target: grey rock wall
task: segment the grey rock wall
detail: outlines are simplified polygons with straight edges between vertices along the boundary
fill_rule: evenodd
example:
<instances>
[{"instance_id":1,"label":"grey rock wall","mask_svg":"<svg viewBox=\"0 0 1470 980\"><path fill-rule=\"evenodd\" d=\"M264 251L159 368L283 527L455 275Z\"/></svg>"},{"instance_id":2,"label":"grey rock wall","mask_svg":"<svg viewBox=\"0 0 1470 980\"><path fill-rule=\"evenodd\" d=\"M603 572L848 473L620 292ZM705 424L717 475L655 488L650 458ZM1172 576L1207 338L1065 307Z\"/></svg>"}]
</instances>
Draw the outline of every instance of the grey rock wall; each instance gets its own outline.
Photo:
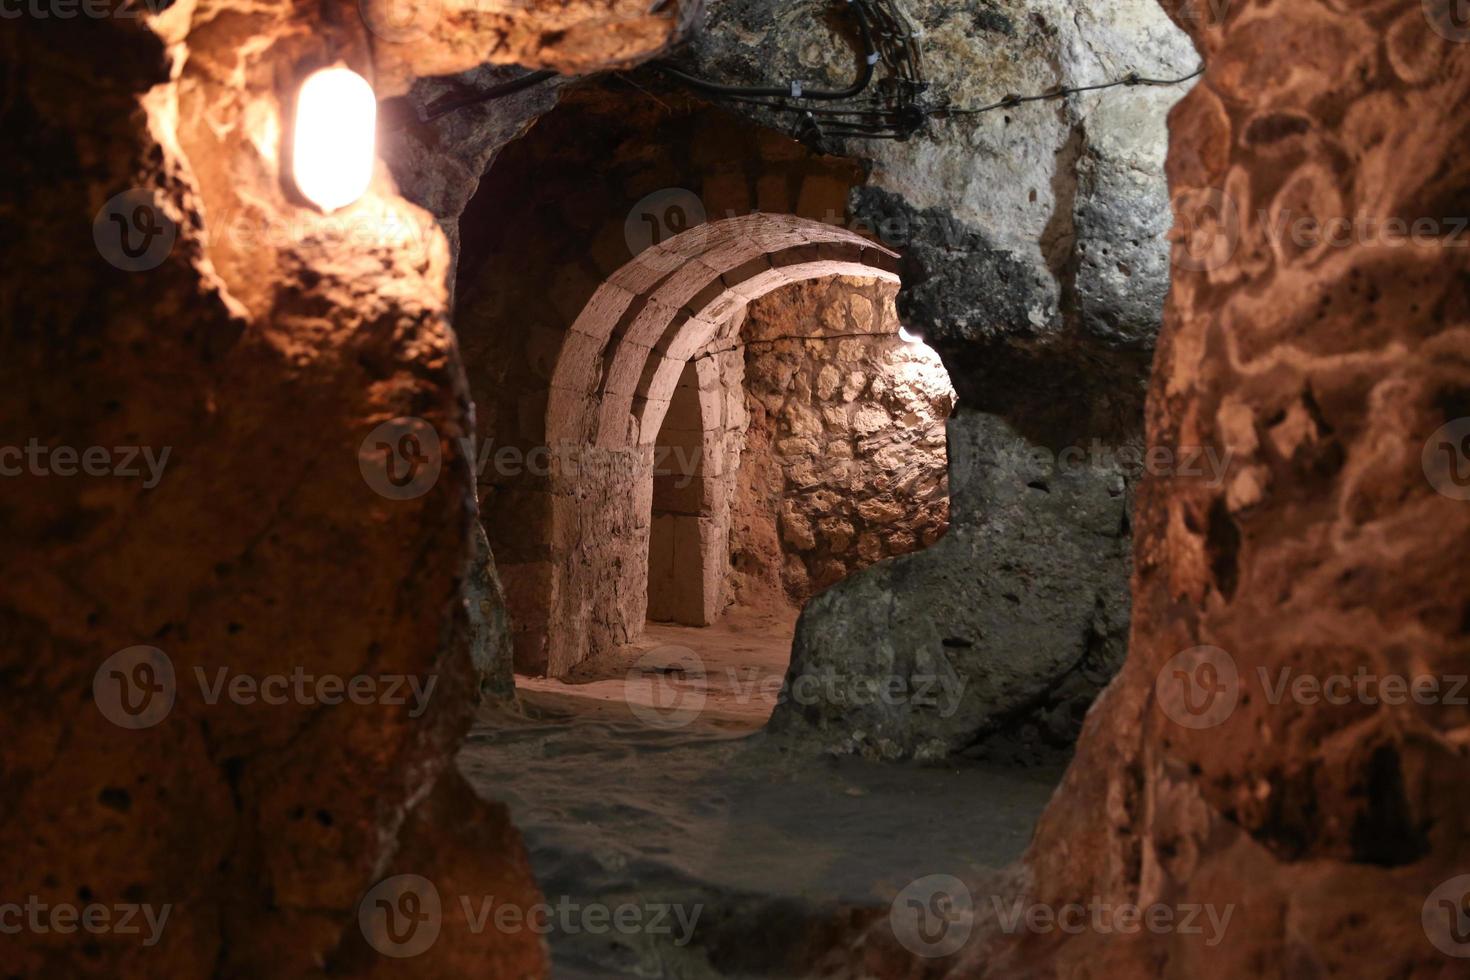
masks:
<instances>
[{"instance_id":1,"label":"grey rock wall","mask_svg":"<svg viewBox=\"0 0 1470 980\"><path fill-rule=\"evenodd\" d=\"M815 599L803 613L777 729L815 736L824 747L884 756L929 755L962 750L1032 761L1065 748L1076 736L1085 708L1121 663L1126 632L1131 471L1115 458L1141 441L1144 388L1167 285L1169 208L1163 171L1166 111L1187 87L1129 87L932 122L910 141L841 141L834 146L867 162L871 175L849 198L854 219L903 253L899 314L942 355L958 393L960 412L949 422L952 531L935 548L865 569ZM968 108L1064 86L1090 85L1127 76L1170 78L1190 74L1199 62L1187 39L1150 0L1092 5L990 0L966 3L915 2L902 5L919 29L924 68L934 99ZM837 84L853 76L851 46L835 30L826 5L723 0L713 3L688 55L703 76L746 84L803 77L811 84ZM947 709L910 703L916 675L950 690ZM859 706L851 703L854 689L889 685L908 694ZM790 118L754 110L768 125L791 126ZM846 679L834 689L815 682L834 673ZM828 693L802 698L798 685Z\"/></svg>"},{"instance_id":2,"label":"grey rock wall","mask_svg":"<svg viewBox=\"0 0 1470 980\"><path fill-rule=\"evenodd\" d=\"M1126 650L1128 548L1124 475L1120 469L1057 466L1041 454L1016 453L1020 437L1005 421L987 413L959 413L948 425L952 501L950 532L930 549L879 563L852 576L808 603L798 625L791 669L772 726L777 732L815 737L825 747L880 758L930 758L977 748L988 738L1004 732L1008 755L1028 762L1069 744L1093 695L1120 666Z\"/></svg>"},{"instance_id":3,"label":"grey rock wall","mask_svg":"<svg viewBox=\"0 0 1470 980\"><path fill-rule=\"evenodd\" d=\"M475 525L475 541L463 587L468 623L468 643L471 661L474 666L482 699L511 702L515 696L512 645L504 595L496 570L488 538L482 526Z\"/></svg>"}]
</instances>

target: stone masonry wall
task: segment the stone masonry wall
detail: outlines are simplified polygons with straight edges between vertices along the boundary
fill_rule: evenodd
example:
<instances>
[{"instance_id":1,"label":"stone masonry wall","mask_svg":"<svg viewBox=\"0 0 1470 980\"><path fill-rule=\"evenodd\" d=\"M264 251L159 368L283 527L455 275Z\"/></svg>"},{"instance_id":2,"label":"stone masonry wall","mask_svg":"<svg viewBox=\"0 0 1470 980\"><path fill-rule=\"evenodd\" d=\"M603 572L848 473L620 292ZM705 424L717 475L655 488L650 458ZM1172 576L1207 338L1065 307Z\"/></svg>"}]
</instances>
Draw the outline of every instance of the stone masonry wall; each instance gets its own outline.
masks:
<instances>
[{"instance_id":1,"label":"stone masonry wall","mask_svg":"<svg viewBox=\"0 0 1470 980\"><path fill-rule=\"evenodd\" d=\"M731 543L735 600L755 605L775 593L799 604L848 575L889 556L909 553L934 544L947 528L948 502L944 423L953 406L953 392L939 358L925 346L900 341L892 285L840 278L788 286L750 304L741 332L750 418Z\"/></svg>"}]
</instances>

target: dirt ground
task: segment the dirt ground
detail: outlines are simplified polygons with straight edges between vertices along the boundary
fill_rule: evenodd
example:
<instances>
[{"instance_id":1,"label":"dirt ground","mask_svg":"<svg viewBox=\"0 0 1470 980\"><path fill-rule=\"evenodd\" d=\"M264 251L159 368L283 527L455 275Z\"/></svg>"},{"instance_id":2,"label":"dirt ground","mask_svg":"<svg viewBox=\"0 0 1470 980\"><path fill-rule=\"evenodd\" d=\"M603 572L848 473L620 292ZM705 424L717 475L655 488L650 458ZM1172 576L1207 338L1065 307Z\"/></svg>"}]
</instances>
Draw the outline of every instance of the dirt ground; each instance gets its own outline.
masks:
<instances>
[{"instance_id":1,"label":"dirt ground","mask_svg":"<svg viewBox=\"0 0 1470 980\"><path fill-rule=\"evenodd\" d=\"M881 763L817 753L760 731L773 709L787 662L796 614L740 612L706 629L651 625L641 643L584 667L567 682L519 677L516 709L485 707L457 763L480 795L509 804L548 905L567 913L548 937L557 980L615 977L711 978L792 976L783 957L804 938L857 908L887 913L905 887L926 876L952 875L968 883L979 902L1023 850L1060 773L1049 769L1020 770L958 760L939 765ZM637 927L596 932L578 925L588 908L628 914Z\"/></svg>"},{"instance_id":2,"label":"dirt ground","mask_svg":"<svg viewBox=\"0 0 1470 980\"><path fill-rule=\"evenodd\" d=\"M789 661L798 612L786 609L751 610L735 608L710 628L648 623L643 639L610 655L580 664L566 680L517 676L516 685L523 699L530 698L541 704L555 705L571 698L567 709L607 718L643 721L657 727L684 727L728 733L755 733L770 719ZM659 714L665 715L665 724L658 724Z\"/></svg>"}]
</instances>

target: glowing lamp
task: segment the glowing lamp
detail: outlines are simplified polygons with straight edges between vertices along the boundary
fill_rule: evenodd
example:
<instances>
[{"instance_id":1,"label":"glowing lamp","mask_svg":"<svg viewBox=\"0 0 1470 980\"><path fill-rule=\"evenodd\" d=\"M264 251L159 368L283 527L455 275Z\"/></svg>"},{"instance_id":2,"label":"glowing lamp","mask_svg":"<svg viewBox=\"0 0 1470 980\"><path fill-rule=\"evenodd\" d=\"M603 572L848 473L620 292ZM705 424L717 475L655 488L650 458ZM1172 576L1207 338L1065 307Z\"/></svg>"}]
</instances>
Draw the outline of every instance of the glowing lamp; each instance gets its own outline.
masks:
<instances>
[{"instance_id":1,"label":"glowing lamp","mask_svg":"<svg viewBox=\"0 0 1470 980\"><path fill-rule=\"evenodd\" d=\"M924 338L919 334L912 332L900 325L898 329L898 336L904 343L911 344L924 344Z\"/></svg>"},{"instance_id":2,"label":"glowing lamp","mask_svg":"<svg viewBox=\"0 0 1470 980\"><path fill-rule=\"evenodd\" d=\"M370 184L375 161L376 96L364 77L343 66L318 70L305 79L298 94L293 142L293 174L298 190L326 213L345 206L361 197Z\"/></svg>"}]
</instances>

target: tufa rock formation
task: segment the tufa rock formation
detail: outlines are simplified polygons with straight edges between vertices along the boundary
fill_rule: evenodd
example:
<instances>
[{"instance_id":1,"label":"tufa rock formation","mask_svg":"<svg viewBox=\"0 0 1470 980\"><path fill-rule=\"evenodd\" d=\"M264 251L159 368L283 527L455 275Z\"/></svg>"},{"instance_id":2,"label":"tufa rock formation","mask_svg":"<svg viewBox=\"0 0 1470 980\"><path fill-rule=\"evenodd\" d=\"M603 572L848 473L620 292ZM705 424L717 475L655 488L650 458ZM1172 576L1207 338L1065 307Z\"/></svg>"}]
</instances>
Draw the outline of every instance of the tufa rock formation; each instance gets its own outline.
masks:
<instances>
[{"instance_id":1,"label":"tufa rock formation","mask_svg":"<svg viewBox=\"0 0 1470 980\"><path fill-rule=\"evenodd\" d=\"M1470 514L1444 429L1470 414L1470 259L1459 217L1470 203L1469 124L1460 109L1470 97L1470 46L1410 0L1365 5L1269 3L1234 7L1218 18L1204 2L1172 5L1169 12L1192 34L1209 70L1171 115L1169 174L1175 209L1174 275L1147 411L1151 447L1211 446L1233 454L1222 486L1170 473L1146 478L1139 493L1131 648L1125 668L1091 713L1075 761L1040 825L1028 858L1036 900L1193 903L1235 910L1226 941L1208 949L1194 936L1144 934L1124 940L1095 934L1018 937L975 959L957 975L1030 973L1189 976L1453 976L1468 951L1450 905L1463 904L1470 832L1463 800L1470 763L1470 710L1452 696L1470 661L1466 643ZM1352 677L1348 699L1331 679Z\"/></svg>"},{"instance_id":2,"label":"tufa rock formation","mask_svg":"<svg viewBox=\"0 0 1470 980\"><path fill-rule=\"evenodd\" d=\"M446 313L449 252L430 215L399 198L382 168L364 199L328 218L291 196L280 149L297 83L308 69L342 60L377 79L380 96L424 71L461 71L489 59L578 66L627 63L665 47L677 20L638 13L626 31L608 31L604 4L570 4L548 14L578 46L541 48L537 11L518 11L511 36L481 18L449 17L455 45L388 49L360 23L354 3L307 8L180 3L155 16L116 6L100 16L10 18L0 40L5 78L1 261L8 277L0 298L0 445L43 447L57 465L6 481L0 528L6 544L0 615L3 624L4 806L0 807L1 893L50 904L146 905L169 916L154 946L124 934L37 933L7 952L7 973L62 977L379 975L395 962L368 949L358 902L381 877L411 872L436 883L448 910L438 942L414 962L417 976L536 976L548 969L539 936L467 930L456 894L497 894L529 905L539 898L521 845L502 808L475 799L450 763L477 703L460 582L473 545L474 483L457 441L472 429L471 405ZM422 443L439 446L436 478L399 494L374 441L374 428L403 415L422 419ZM269 679L301 676L420 686L422 698L331 704L314 684L276 704L259 697ZM119 465L113 479L67 477L67 456L99 448ZM161 464L154 480L127 476L140 446Z\"/></svg>"}]
</instances>

